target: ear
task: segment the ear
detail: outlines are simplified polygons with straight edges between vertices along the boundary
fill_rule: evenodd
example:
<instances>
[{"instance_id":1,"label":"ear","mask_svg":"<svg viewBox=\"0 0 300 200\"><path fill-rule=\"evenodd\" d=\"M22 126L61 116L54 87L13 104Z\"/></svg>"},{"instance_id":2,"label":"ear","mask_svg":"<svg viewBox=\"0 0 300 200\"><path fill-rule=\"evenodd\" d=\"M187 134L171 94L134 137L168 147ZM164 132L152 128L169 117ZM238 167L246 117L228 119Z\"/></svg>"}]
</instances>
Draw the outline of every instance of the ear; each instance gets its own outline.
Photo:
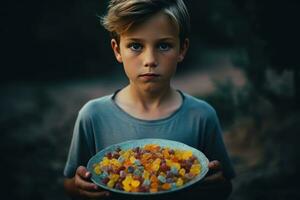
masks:
<instances>
[{"instance_id":1,"label":"ear","mask_svg":"<svg viewBox=\"0 0 300 200\"><path fill-rule=\"evenodd\" d=\"M114 52L116 58L118 62L122 63L122 57L120 52L120 48L119 45L115 39L112 39L111 42L111 46Z\"/></svg>"},{"instance_id":2,"label":"ear","mask_svg":"<svg viewBox=\"0 0 300 200\"><path fill-rule=\"evenodd\" d=\"M187 37L182 44L180 48L179 56L178 58L178 62L184 61L183 60L189 47L189 40Z\"/></svg>"}]
</instances>

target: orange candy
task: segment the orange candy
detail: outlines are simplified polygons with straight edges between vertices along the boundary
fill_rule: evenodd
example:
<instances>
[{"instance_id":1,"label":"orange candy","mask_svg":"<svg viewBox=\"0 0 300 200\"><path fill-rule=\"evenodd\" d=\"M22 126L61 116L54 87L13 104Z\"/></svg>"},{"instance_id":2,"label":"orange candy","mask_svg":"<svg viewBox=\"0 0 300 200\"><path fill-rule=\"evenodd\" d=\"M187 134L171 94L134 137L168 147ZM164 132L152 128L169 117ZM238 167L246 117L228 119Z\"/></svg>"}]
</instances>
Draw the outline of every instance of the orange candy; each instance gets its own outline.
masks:
<instances>
[{"instance_id":1,"label":"orange candy","mask_svg":"<svg viewBox=\"0 0 300 200\"><path fill-rule=\"evenodd\" d=\"M171 188L171 184L167 183L165 183L160 187L164 190L169 190Z\"/></svg>"}]
</instances>

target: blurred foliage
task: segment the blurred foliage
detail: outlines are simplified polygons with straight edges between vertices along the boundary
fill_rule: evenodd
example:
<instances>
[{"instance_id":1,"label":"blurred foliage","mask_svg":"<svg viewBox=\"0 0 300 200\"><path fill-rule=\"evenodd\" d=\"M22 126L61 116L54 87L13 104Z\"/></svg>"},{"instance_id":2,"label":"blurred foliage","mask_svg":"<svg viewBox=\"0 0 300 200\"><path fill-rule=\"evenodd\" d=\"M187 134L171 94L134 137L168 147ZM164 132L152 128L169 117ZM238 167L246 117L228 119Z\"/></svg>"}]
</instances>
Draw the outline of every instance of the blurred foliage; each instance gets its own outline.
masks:
<instances>
[{"instance_id":1,"label":"blurred foliage","mask_svg":"<svg viewBox=\"0 0 300 200\"><path fill-rule=\"evenodd\" d=\"M226 81L215 81L216 90L212 93L206 96L199 96L199 98L203 99L211 104L215 108L223 126L227 129L233 125L235 121L243 117L248 116L258 116L257 110L253 104L254 102L258 102L257 95L252 92L254 91L249 84L248 84L241 88L237 88L231 80L227 79Z\"/></svg>"},{"instance_id":2,"label":"blurred foliage","mask_svg":"<svg viewBox=\"0 0 300 200\"><path fill-rule=\"evenodd\" d=\"M300 92L299 61L296 54L299 44L299 30L295 26L300 16L298 11L300 3L299 1L274 1L271 3L265 0L260 1L252 0L245 0L241 1L236 1L236 5L243 14L250 29L248 41L245 39L244 47L246 48L249 62L243 67L250 81L254 88L259 94L264 96L275 105L280 105L280 107L288 105L292 109L299 108L297 103L300 99ZM282 74L285 72L291 72L293 75L292 80L293 96L288 97L279 93L279 95L268 87L268 79L267 75L269 71L274 71L278 74Z\"/></svg>"},{"instance_id":3,"label":"blurred foliage","mask_svg":"<svg viewBox=\"0 0 300 200\"><path fill-rule=\"evenodd\" d=\"M216 83L217 88L215 92L205 97L199 97L210 103L214 108L217 112L218 116L221 120L222 125L226 127L231 124L232 124L237 115L236 111L238 110L236 107L237 102L235 100L233 92L233 88L232 82L228 81L225 83Z\"/></svg>"}]
</instances>

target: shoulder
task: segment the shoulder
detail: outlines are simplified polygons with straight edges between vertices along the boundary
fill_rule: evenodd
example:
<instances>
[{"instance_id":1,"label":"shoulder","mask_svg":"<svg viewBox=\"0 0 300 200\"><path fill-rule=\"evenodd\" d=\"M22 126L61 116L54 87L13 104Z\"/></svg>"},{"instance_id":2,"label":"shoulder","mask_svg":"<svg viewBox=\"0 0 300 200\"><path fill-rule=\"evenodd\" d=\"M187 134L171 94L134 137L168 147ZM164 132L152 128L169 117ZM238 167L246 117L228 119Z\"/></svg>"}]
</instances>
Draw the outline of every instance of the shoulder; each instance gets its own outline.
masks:
<instances>
[{"instance_id":1,"label":"shoulder","mask_svg":"<svg viewBox=\"0 0 300 200\"><path fill-rule=\"evenodd\" d=\"M183 93L185 100L185 109L187 109L190 111L196 112L197 113L203 117L208 118L215 118L216 116L216 112L214 108L207 102L206 101L199 98L198 98L186 93Z\"/></svg>"},{"instance_id":2,"label":"shoulder","mask_svg":"<svg viewBox=\"0 0 300 200\"><path fill-rule=\"evenodd\" d=\"M83 105L83 106L79 111L79 116L82 118L92 118L96 116L94 115L100 115L98 114L104 111L106 111L107 112L111 106L111 102L112 94L110 95L108 95L101 97L89 100L88 102Z\"/></svg>"}]
</instances>

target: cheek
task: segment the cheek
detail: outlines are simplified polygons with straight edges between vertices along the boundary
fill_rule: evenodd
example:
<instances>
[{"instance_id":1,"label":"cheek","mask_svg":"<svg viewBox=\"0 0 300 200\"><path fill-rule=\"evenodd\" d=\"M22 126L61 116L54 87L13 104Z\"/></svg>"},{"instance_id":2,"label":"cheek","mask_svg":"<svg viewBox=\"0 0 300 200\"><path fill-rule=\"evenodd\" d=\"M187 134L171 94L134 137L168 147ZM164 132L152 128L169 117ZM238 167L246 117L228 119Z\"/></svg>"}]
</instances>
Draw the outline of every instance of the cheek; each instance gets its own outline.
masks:
<instances>
[{"instance_id":1,"label":"cheek","mask_svg":"<svg viewBox=\"0 0 300 200\"><path fill-rule=\"evenodd\" d=\"M177 65L179 56L177 53L170 53L172 52L168 53L164 55L163 56L163 62L169 65Z\"/></svg>"}]
</instances>

